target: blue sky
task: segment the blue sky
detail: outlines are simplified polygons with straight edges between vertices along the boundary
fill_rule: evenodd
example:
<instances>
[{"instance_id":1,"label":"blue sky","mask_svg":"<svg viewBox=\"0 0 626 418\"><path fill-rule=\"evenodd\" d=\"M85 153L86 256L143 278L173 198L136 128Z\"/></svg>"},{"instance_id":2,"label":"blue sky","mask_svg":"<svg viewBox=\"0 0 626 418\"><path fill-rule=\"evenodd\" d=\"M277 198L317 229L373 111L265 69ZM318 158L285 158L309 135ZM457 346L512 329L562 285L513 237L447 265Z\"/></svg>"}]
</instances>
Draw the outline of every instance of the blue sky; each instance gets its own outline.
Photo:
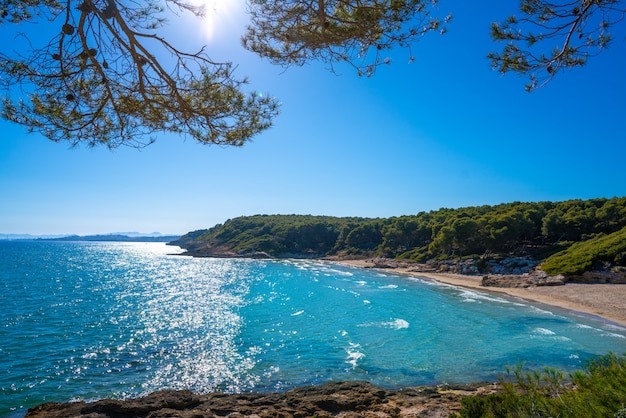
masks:
<instances>
[{"instance_id":1,"label":"blue sky","mask_svg":"<svg viewBox=\"0 0 626 418\"><path fill-rule=\"evenodd\" d=\"M201 20L188 16L172 20L164 33L190 50L205 43L210 57L238 63L237 75L250 77L250 88L279 97L283 111L272 128L241 148L206 146L172 135L160 135L155 144L143 149L69 148L68 144L56 144L17 125L0 120L0 233L63 234L88 234L127 231L181 233L206 228L244 214L307 214L345 216L387 217L437 209L518 201L562 200L626 195L626 54L626 27L615 31L613 45L583 68L565 73L544 88L530 94L523 91L526 79L513 75L502 76L491 70L486 54L498 48L489 38L489 24L514 12L517 2L488 1L477 11L468 4L440 3L441 12L455 14L446 35L429 35L412 47L416 61L408 65L408 51L391 51L392 65L381 68L373 78L358 78L351 69L341 66L335 75L319 63L286 70L272 65L239 47L239 37L245 24L242 8L219 2L216 19ZM0 40L10 43L5 27L0 27ZM211 36L206 33L213 20Z\"/></svg>"}]
</instances>

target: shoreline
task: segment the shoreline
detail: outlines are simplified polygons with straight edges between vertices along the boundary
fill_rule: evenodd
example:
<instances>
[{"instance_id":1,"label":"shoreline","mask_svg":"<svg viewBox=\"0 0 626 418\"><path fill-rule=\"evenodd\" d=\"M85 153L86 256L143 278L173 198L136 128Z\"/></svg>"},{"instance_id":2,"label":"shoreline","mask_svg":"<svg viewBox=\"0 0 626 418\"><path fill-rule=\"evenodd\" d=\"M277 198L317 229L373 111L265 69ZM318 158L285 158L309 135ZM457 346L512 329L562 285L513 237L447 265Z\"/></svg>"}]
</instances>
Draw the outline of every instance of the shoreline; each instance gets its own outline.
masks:
<instances>
[{"instance_id":1,"label":"shoreline","mask_svg":"<svg viewBox=\"0 0 626 418\"><path fill-rule=\"evenodd\" d=\"M205 394L196 394L186 390L163 390L138 398L124 400L106 399L90 402L83 401L59 403L45 403L29 409L26 413L25 418L61 418L94 416L110 418L157 416L162 417L210 417L241 418L245 417L266 418L281 417L285 418L304 417L332 418L339 417L411 418L416 417L444 418L462 410L461 398L468 396L483 396L501 391L501 385L494 383L460 385L424 386L400 389L386 389L364 381L333 381L314 386L302 386L283 392L257 392L228 394L221 392Z\"/></svg>"},{"instance_id":2,"label":"shoreline","mask_svg":"<svg viewBox=\"0 0 626 418\"><path fill-rule=\"evenodd\" d=\"M401 275L431 279L440 283L493 293L503 294L533 302L551 306L600 319L613 325L626 329L626 284L595 284L567 283L561 286L544 286L521 288L487 287L481 285L482 276L477 276L448 273L428 272L416 271L406 267L390 268L378 268L369 260L357 259L347 260L323 260L337 264L361 268L370 268Z\"/></svg>"},{"instance_id":3,"label":"shoreline","mask_svg":"<svg viewBox=\"0 0 626 418\"><path fill-rule=\"evenodd\" d=\"M445 384L392 389L379 387L363 381L338 381L312 386L302 386L283 392L255 392L226 394L218 392L207 394L195 394L187 390L164 390L153 392L144 397L122 400L110 399L88 402L80 401L41 404L25 412L25 418L61 418L94 414L106 417L121 416L135 416L152 414L162 416L202 416L236 418L243 416L255 416L259 418L306 416L316 416L320 418L331 418L339 416L368 416L382 418L425 416L423 417L448 417L452 413L459 413L462 408L461 401L462 397L482 396L500 391L502 387L496 382L481 382L458 385ZM314 259L326 263L361 268L368 268L385 273L434 281L447 285L462 287L488 293L502 294L594 317L626 330L626 285L612 284L572 284L526 288L498 288L481 286L482 276L416 271L410 267L388 268L376 268L370 260L340 260Z\"/></svg>"}]
</instances>

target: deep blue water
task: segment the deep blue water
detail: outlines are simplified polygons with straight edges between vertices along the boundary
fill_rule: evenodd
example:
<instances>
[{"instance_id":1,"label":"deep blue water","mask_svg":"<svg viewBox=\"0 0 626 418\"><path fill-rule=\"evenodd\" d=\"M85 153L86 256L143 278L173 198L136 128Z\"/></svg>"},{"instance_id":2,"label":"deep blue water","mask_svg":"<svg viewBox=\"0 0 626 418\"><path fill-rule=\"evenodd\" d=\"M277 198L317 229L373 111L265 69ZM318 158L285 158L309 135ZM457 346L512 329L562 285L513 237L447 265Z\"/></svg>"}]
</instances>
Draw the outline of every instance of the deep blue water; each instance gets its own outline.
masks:
<instances>
[{"instance_id":1,"label":"deep blue water","mask_svg":"<svg viewBox=\"0 0 626 418\"><path fill-rule=\"evenodd\" d=\"M22 415L27 408L43 402L135 396L162 388L188 388L196 392L225 391L273 391L334 380L358 379L389 387L495 380L508 367L523 362L530 368L552 366L568 370L579 368L588 357L609 352L626 353L626 330L604 322L528 302L380 272L311 261L272 261L193 258L167 255L180 249L157 243L0 242L0 416Z\"/></svg>"}]
</instances>

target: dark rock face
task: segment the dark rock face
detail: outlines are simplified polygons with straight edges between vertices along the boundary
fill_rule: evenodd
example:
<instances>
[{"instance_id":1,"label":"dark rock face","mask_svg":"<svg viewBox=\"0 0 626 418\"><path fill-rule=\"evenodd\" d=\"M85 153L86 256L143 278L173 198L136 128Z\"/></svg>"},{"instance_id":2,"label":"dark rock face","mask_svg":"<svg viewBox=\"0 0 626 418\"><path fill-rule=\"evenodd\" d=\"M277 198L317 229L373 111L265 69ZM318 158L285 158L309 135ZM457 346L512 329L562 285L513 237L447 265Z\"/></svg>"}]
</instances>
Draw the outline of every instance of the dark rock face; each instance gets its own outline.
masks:
<instances>
[{"instance_id":1,"label":"dark rock face","mask_svg":"<svg viewBox=\"0 0 626 418\"><path fill-rule=\"evenodd\" d=\"M498 390L496 385L466 385L457 387L415 388L400 390L386 390L364 382L332 382L321 386L297 388L288 392L263 394L257 393L231 394L218 393L199 395L186 391L159 391L142 398L121 401L108 399L92 402L48 403L29 409L26 418L67 418L71 417L92 418L166 418L215 418L219 417L238 418L329 418L333 417L346 418L366 417L371 418L447 418L453 412L460 410L460 399L464 396L471 396L487 394Z\"/></svg>"}]
</instances>

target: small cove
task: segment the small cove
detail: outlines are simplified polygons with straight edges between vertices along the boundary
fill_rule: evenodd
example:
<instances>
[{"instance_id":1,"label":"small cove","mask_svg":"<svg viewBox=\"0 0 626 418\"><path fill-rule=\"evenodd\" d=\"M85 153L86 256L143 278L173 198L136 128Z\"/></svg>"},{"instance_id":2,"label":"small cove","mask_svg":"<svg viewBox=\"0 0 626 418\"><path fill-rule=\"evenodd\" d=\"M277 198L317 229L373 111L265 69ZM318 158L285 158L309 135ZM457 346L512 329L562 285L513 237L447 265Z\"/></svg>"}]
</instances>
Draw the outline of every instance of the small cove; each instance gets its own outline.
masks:
<instances>
[{"instance_id":1,"label":"small cove","mask_svg":"<svg viewBox=\"0 0 626 418\"><path fill-rule=\"evenodd\" d=\"M7 416L42 402L136 396L164 388L185 389L201 392L280 391L303 385L318 384L333 380L366 380L385 387L396 387L494 380L509 367L522 362L531 368L556 367L567 370L579 368L589 357L611 351L621 354L626 351L626 330L603 321L501 295L443 285L427 280L314 261L268 261L237 259L199 259L167 255L176 249L162 244L18 242L2 242L0 256L0 364L0 416Z\"/></svg>"}]
</instances>

